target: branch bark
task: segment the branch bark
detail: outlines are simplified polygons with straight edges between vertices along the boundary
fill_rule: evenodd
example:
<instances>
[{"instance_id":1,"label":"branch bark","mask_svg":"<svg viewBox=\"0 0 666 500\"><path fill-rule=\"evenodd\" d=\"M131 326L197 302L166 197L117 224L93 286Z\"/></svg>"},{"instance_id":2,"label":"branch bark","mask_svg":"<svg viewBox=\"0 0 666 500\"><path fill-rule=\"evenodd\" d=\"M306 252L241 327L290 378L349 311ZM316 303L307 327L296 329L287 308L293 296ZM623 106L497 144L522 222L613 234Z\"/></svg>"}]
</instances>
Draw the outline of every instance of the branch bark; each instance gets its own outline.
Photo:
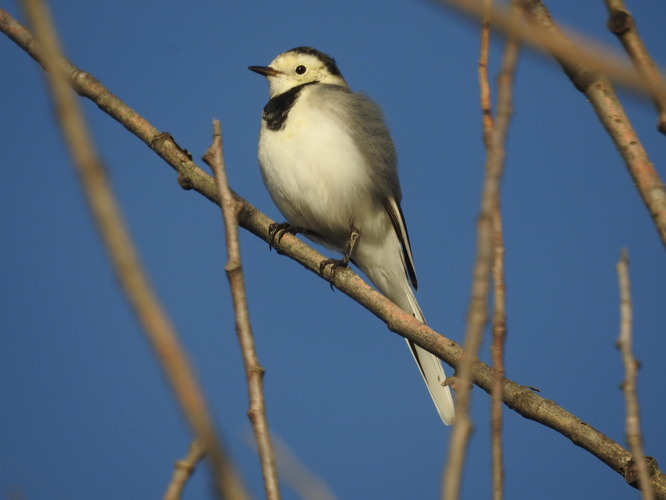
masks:
<instances>
[{"instance_id":1,"label":"branch bark","mask_svg":"<svg viewBox=\"0 0 666 500\"><path fill-rule=\"evenodd\" d=\"M644 456L642 435L640 425L639 406L637 392L637 375L639 364L633 355L632 344L632 336L633 308L631 298L631 290L629 272L629 262L627 250L623 250L620 259L617 264L617 268L620 296L620 333L617 343L625 369L625 376L622 386L625 395L626 405L625 433L627 441L630 447L636 469L638 486L642 493L642 500L650 500L654 498L649 480L648 461L654 459Z\"/></svg>"},{"instance_id":2,"label":"branch bark","mask_svg":"<svg viewBox=\"0 0 666 500\"><path fill-rule=\"evenodd\" d=\"M655 63L651 57L639 34L634 18L627 9L623 0L605 0L610 16L608 22L608 29L617 36L636 68L648 85L655 88L664 83ZM658 129L662 134L666 134L666 93L653 93L652 97L659 115Z\"/></svg>"},{"instance_id":3,"label":"branch bark","mask_svg":"<svg viewBox=\"0 0 666 500\"><path fill-rule=\"evenodd\" d=\"M274 451L267 421L263 385L264 370L258 360L251 327L241 260L240 246L238 234L238 214L243 205L235 200L228 184L223 153L222 138L219 120L214 120L213 142L202 158L213 170L217 188L220 198L226 238L228 259L225 268L231 291L236 321L236 331L244 362L247 380L250 404L248 415L252 424L262 468L265 492L267 500L280 500L280 492Z\"/></svg>"}]
</instances>

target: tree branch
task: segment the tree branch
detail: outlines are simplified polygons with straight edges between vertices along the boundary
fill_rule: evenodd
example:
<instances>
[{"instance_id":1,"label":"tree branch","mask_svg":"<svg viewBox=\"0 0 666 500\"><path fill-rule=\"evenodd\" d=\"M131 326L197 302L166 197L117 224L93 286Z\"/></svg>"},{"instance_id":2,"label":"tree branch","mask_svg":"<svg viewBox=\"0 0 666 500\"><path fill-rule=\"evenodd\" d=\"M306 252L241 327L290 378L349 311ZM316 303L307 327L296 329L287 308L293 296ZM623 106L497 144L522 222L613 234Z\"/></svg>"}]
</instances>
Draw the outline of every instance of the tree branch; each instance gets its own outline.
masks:
<instances>
[{"instance_id":1,"label":"tree branch","mask_svg":"<svg viewBox=\"0 0 666 500\"><path fill-rule=\"evenodd\" d=\"M513 18L506 8L492 7L487 14L494 29L514 38L518 41L543 53L551 54L558 60L574 66L581 64L607 76L611 80L631 90L663 99L666 95L666 84L663 77L653 82L647 81L634 71L617 52L577 33L571 28L566 29L570 39L576 44L566 43L566 38L562 33L527 25L522 20ZM438 3L448 5L478 21L482 20L484 13L483 0L438 0ZM526 6L531 3L540 4L540 0L523 0L522 3Z\"/></svg>"},{"instance_id":2,"label":"tree branch","mask_svg":"<svg viewBox=\"0 0 666 500\"><path fill-rule=\"evenodd\" d=\"M610 16L608 22L609 30L616 35L622 44L637 70L646 81L648 86L657 87L664 82L656 65L650 55L638 32L634 18L627 9L623 0L605 0ZM662 134L666 134L666 93L651 95L659 114L658 129Z\"/></svg>"},{"instance_id":3,"label":"tree branch","mask_svg":"<svg viewBox=\"0 0 666 500\"><path fill-rule=\"evenodd\" d=\"M222 146L222 138L219 121L214 119L213 126L214 130L213 142L202 158L213 170L216 184L221 200L221 205L225 228L228 259L225 268L231 291L236 321L236 331L245 366L250 404L248 415L252 424L258 449L263 475L265 492L267 500L280 500L280 493L274 452L266 416L263 380L264 370L260 364L257 356L251 327L241 260L240 247L238 235L238 213L243 207L233 196L228 184Z\"/></svg>"},{"instance_id":4,"label":"tree branch","mask_svg":"<svg viewBox=\"0 0 666 500\"><path fill-rule=\"evenodd\" d=\"M617 148L652 218L663 245L666 246L666 189L623 109L609 79L613 79L634 89L640 89L650 94L653 100L666 101L666 84L663 77L648 79L642 77L625 64L621 63L613 52L598 47L588 48L592 43L588 41L581 43L582 37L565 36L551 17L544 4L539 0L519 0L529 22L527 27L517 19L512 19L503 9L493 8L488 12L492 26L501 30L522 42L549 53L556 59L578 90L585 94ZM439 0L479 19L484 15L481 0Z\"/></svg>"},{"instance_id":5,"label":"tree branch","mask_svg":"<svg viewBox=\"0 0 666 500\"><path fill-rule=\"evenodd\" d=\"M584 94L592 105L602 124L615 144L635 184L638 191L652 218L664 246L666 246L666 188L649 158L637 134L633 128L608 78L581 60L575 61L566 60L553 53L554 56L577 89ZM542 29L559 35L563 46L569 46L572 51L580 49L571 40L562 34L544 4L539 0L520 0L521 7L530 23L538 26Z\"/></svg>"},{"instance_id":6,"label":"tree branch","mask_svg":"<svg viewBox=\"0 0 666 500\"><path fill-rule=\"evenodd\" d=\"M633 312L629 272L629 261L626 249L622 252L617 267L620 296L620 333L617 342L617 347L620 351L625 369L625 378L622 385L626 402L626 421L625 428L626 438L631 450L638 477L637 484L642 493L643 500L650 500L654 498L649 480L649 475L646 457L644 456L639 412L639 406L637 394L637 380L638 363L632 353L632 320Z\"/></svg>"}]
</instances>

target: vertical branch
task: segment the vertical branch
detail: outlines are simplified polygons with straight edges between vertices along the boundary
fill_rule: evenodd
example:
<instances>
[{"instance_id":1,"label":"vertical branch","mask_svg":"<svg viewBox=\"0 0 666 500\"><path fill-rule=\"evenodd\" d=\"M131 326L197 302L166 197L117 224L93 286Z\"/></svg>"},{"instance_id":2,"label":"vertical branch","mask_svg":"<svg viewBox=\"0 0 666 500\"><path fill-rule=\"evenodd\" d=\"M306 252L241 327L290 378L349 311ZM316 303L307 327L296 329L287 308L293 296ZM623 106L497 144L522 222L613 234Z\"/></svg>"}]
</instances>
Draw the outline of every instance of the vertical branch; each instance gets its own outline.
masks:
<instances>
[{"instance_id":1,"label":"vertical branch","mask_svg":"<svg viewBox=\"0 0 666 500\"><path fill-rule=\"evenodd\" d=\"M469 413L471 401L469 393L471 370L483 336L483 330L487 321L487 303L490 290L490 277L492 272L495 298L492 324L493 342L491 347L494 366L492 386L492 413L491 417L493 496L496 500L503 498L503 469L501 432L502 422L501 414L503 374L503 349L506 326L504 267L503 263L504 253L500 200L500 183L503 172L505 153L504 144L512 111L512 95L511 91L518 53L518 43L510 38L505 48L499 82L498 115L495 121L492 116L488 67L489 24L485 15L482 24L479 76L483 122L483 136L487 151L486 164L486 176L483 189L481 211L477 224L477 253L465 341L465 356L458 367L457 376L460 380L457 402L457 415L452 437L448 460L444 476L443 497L448 500L458 499L460 492L460 481L467 445L472 429ZM486 0L483 5L487 14L493 2ZM512 4L512 14L516 14L516 9Z\"/></svg>"},{"instance_id":2,"label":"vertical branch","mask_svg":"<svg viewBox=\"0 0 666 500\"><path fill-rule=\"evenodd\" d=\"M89 136L83 116L69 84L58 39L46 7L41 0L23 0L24 8L43 50L44 62L57 114L65 140L70 151L99 231L120 282L128 299L144 329L188 422L196 435L205 442L219 495L225 498L245 500L248 496L232 464L225 454L215 431L205 400L178 340L176 333L147 279L124 223L120 210L106 178L104 168Z\"/></svg>"},{"instance_id":3,"label":"vertical branch","mask_svg":"<svg viewBox=\"0 0 666 500\"><path fill-rule=\"evenodd\" d=\"M493 209L493 225L494 251L493 260L494 306L491 330L492 334L491 354L494 371L491 396L491 430L493 465L493 499L499 500L503 497L504 473L502 451L502 417L503 383L505 373L504 362L504 347L507 327L506 320L506 289L504 273L504 239L500 197L498 192ZM502 169L505 156L505 144L510 120L513 113L513 98L512 91L520 47L516 39L509 37L505 45L500 73L498 79L498 96L497 117L492 135L489 153L497 164L495 168ZM518 15L518 9L513 1L510 7L512 16Z\"/></svg>"},{"instance_id":4,"label":"vertical branch","mask_svg":"<svg viewBox=\"0 0 666 500\"><path fill-rule=\"evenodd\" d=\"M217 188L220 196L222 212L224 218L228 257L225 269L230 285L236 320L236 329L245 365L250 403L248 415L252 423L262 468L266 498L270 500L279 500L280 494L274 452L267 423L262 382L264 371L260 364L256 352L249 317L241 260L238 232L238 216L242 206L234 197L229 187L225 169L219 120L214 120L214 133L213 142L202 158L213 170Z\"/></svg>"},{"instance_id":5,"label":"vertical branch","mask_svg":"<svg viewBox=\"0 0 666 500\"><path fill-rule=\"evenodd\" d=\"M633 308L631 299L628 255L626 249L623 249L617 267L620 295L620 332L616 347L620 350L625 370L625 377L622 385L626 402L626 421L625 426L626 438L632 453L634 464L637 470L639 488L641 491L643 500L650 500L654 498L650 482L647 462L644 455L640 425L639 407L637 395L637 373L639 365L633 356L632 347L632 312Z\"/></svg>"},{"instance_id":6,"label":"vertical branch","mask_svg":"<svg viewBox=\"0 0 666 500\"><path fill-rule=\"evenodd\" d=\"M480 91L480 103L482 114L482 130L484 143L487 149L490 144L490 137L494 124L491 101L491 92L488 73L488 66L490 39L490 22L488 18L488 12L492 5L492 0L483 0L484 13L481 22L480 53L478 67L478 75Z\"/></svg>"},{"instance_id":7,"label":"vertical branch","mask_svg":"<svg viewBox=\"0 0 666 500\"><path fill-rule=\"evenodd\" d=\"M501 500L503 496L504 472L502 450L502 379L504 374L503 363L503 337L505 329L503 263L503 239L499 197L493 208L492 220L493 240L493 258L492 271L494 287L494 307L492 325L492 336L491 355L494 372L491 395L491 464L492 494L494 500ZM490 80L488 70L488 61L490 41L490 24L487 13L492 6L492 0L484 0L484 12L481 22L481 32L479 66L480 103L482 114L483 141L487 151L491 148L493 131L495 124L492 113Z\"/></svg>"},{"instance_id":8,"label":"vertical branch","mask_svg":"<svg viewBox=\"0 0 666 500\"><path fill-rule=\"evenodd\" d=\"M652 98L659 114L658 129L661 133L666 134L666 94L657 92L659 85L664 83L657 67L640 37L633 17L627 9L623 0L605 0L610 16L608 22L608 27L619 39L637 70L644 80L647 87L653 89Z\"/></svg>"}]
</instances>

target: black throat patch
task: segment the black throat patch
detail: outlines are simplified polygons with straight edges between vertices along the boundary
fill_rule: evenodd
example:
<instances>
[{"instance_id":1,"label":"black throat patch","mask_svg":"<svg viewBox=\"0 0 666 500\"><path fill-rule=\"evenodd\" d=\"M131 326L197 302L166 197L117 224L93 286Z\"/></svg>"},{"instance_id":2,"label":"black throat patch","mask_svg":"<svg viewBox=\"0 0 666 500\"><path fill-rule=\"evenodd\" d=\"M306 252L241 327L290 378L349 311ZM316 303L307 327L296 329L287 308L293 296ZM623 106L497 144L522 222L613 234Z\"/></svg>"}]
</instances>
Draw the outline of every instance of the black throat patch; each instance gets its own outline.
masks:
<instances>
[{"instance_id":1,"label":"black throat patch","mask_svg":"<svg viewBox=\"0 0 666 500\"><path fill-rule=\"evenodd\" d=\"M277 131L284 128L287 117L290 110L294 104L299 94L305 86L318 83L317 81L313 81L294 87L287 91L270 99L263 109L262 117L265 122L269 130Z\"/></svg>"}]
</instances>

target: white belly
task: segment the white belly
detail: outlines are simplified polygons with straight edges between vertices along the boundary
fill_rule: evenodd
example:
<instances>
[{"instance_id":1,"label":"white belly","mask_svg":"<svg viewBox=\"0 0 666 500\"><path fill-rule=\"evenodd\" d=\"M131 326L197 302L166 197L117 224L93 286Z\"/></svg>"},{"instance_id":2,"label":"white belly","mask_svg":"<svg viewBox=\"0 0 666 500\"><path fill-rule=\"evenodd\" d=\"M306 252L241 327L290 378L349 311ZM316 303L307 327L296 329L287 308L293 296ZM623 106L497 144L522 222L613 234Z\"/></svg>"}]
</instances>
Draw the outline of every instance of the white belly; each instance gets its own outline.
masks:
<instances>
[{"instance_id":1,"label":"white belly","mask_svg":"<svg viewBox=\"0 0 666 500\"><path fill-rule=\"evenodd\" d=\"M286 219L293 225L313 231L324 237L331 246L339 250L344 250L352 225L363 232L378 223L384 225L386 221L374 221L377 216L385 213L378 200L372 198L372 187L365 159L359 152L353 140L340 125L336 116L327 114L297 102L290 112L283 130L271 131L262 126L259 144L259 160L263 179L274 202Z\"/></svg>"}]
</instances>

